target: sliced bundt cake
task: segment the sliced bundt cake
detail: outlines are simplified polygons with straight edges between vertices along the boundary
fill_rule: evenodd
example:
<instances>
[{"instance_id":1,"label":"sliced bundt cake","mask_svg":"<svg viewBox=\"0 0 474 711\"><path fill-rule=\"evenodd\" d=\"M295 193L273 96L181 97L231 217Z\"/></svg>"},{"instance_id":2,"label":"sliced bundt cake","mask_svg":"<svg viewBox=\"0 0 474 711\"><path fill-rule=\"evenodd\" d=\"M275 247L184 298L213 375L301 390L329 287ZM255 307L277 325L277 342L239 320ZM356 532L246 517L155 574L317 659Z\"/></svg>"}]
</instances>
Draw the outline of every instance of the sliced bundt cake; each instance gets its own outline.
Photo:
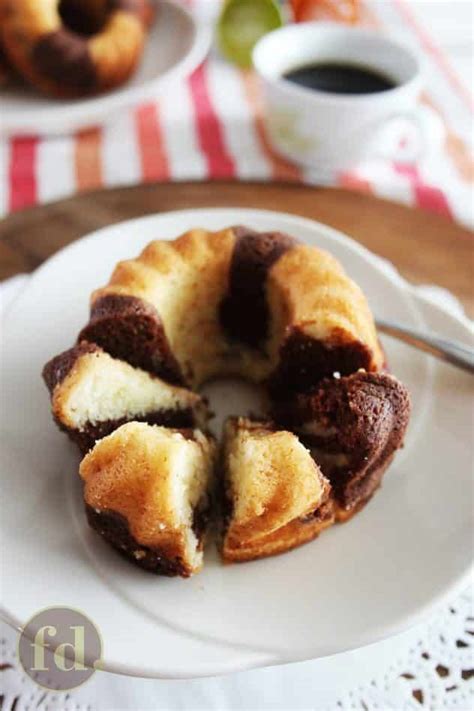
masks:
<instances>
[{"instance_id":1,"label":"sliced bundt cake","mask_svg":"<svg viewBox=\"0 0 474 711\"><path fill-rule=\"evenodd\" d=\"M90 323L81 331L80 339L97 343L110 353L174 383L187 383L195 387L212 377L234 374L259 382L269 380L274 396L284 396L287 392L304 391L335 371L348 374L361 368L375 372L383 366L383 359L372 317L362 291L346 274L337 260L322 250L300 244L290 236L279 233L258 233L243 226L215 232L195 229L172 241L156 241L149 244L138 258L117 264L108 285L92 294Z\"/></svg>"},{"instance_id":2,"label":"sliced bundt cake","mask_svg":"<svg viewBox=\"0 0 474 711\"><path fill-rule=\"evenodd\" d=\"M136 420L178 428L206 427L208 414L205 401L196 393L169 384L143 370L133 367L127 363L113 358L96 345L84 342L54 358L44 367L43 376L51 395L52 411L57 424L79 445L81 451L86 452L93 446L95 441L105 436L127 421Z\"/></svg>"},{"instance_id":3,"label":"sliced bundt cake","mask_svg":"<svg viewBox=\"0 0 474 711\"><path fill-rule=\"evenodd\" d=\"M256 422L243 418L231 418L226 424L224 436L223 459L223 476L221 497L223 509L222 556L225 561L244 561L280 553L313 539L325 528L333 523L334 517L329 497L330 486L309 452L290 431L276 431L269 423Z\"/></svg>"},{"instance_id":4,"label":"sliced bundt cake","mask_svg":"<svg viewBox=\"0 0 474 711\"><path fill-rule=\"evenodd\" d=\"M224 561L244 561L284 552L316 537L326 527L349 518L369 500L397 449L402 445L411 407L405 386L383 371L385 359L365 296L332 255L279 232L257 232L243 226L212 232L196 228L172 241L152 241L137 258L118 263L108 284L92 295L90 321L82 330L76 346L45 365L44 378L50 390L54 417L59 425L88 453L80 466L89 523L118 550L143 567L163 574L187 576L199 569L202 559L202 534L209 507L209 484L214 464L215 443L198 430L206 429L208 416L205 400L185 387L197 388L214 377L237 376L264 385L270 402L270 422L232 417L225 426L219 499L222 504L221 550Z\"/></svg>"},{"instance_id":5,"label":"sliced bundt cake","mask_svg":"<svg viewBox=\"0 0 474 711\"><path fill-rule=\"evenodd\" d=\"M368 373L361 371L349 376L324 379L312 392L299 395L291 401L277 405L273 413L276 420L294 431L311 451L317 463L331 483L338 520L345 520L362 507L370 498L380 484L382 476L398 449L402 446L409 419L411 406L408 391L395 377L384 373Z\"/></svg>"},{"instance_id":6,"label":"sliced bundt cake","mask_svg":"<svg viewBox=\"0 0 474 711\"><path fill-rule=\"evenodd\" d=\"M199 570L202 564L204 536L209 516L212 478L215 455L215 443L196 430L177 430L133 422L123 425L110 435L100 440L85 457L80 466L80 474L84 482L84 498L89 524L110 544L126 557L141 567L158 574L188 577Z\"/></svg>"}]
</instances>

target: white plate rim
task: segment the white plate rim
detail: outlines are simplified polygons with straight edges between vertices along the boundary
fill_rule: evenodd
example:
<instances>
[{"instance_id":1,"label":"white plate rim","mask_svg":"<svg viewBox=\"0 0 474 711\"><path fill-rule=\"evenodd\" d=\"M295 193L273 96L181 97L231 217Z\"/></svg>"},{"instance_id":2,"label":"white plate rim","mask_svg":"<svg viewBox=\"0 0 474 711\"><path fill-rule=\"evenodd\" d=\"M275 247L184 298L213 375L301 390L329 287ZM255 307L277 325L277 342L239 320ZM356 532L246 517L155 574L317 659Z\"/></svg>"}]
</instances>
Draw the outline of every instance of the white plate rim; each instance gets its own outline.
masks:
<instances>
[{"instance_id":1,"label":"white plate rim","mask_svg":"<svg viewBox=\"0 0 474 711\"><path fill-rule=\"evenodd\" d=\"M36 109L32 112L18 112L6 120L0 119L0 136L38 134L42 136L58 135L106 123L115 110L130 108L148 99L155 98L172 82L180 81L202 63L208 53L212 40L212 29L204 22L199 22L189 9L175 0L160 0L161 4L166 5L185 18L192 30L194 37L191 47L176 63L160 76L155 79L143 83L138 86L121 88L101 96L90 98L83 102L67 103L59 103L53 107Z\"/></svg>"},{"instance_id":2,"label":"white plate rim","mask_svg":"<svg viewBox=\"0 0 474 711\"><path fill-rule=\"evenodd\" d=\"M188 214L204 217L210 213L217 216L221 213L233 212L238 217L245 215L245 220L251 220L253 215L259 217L283 218L292 222L296 228L298 224L314 228L336 240L348 245L367 260L380 266L382 259L354 240L340 231L319 222L292 214L266 210L229 207L230 208L202 208L159 213L124 221L97 230L70 244L56 253L35 271L27 285L22 288L8 310L25 294L30 283L41 277L43 272L54 265L55 260L76 247L79 243L97 238L102 233L124 227L128 224L149 221L162 217L182 216ZM326 653L318 654L318 658L329 656L372 644L403 632L426 619L433 610L444 603L466 585L474 571L474 564L471 560L471 565L449 582L443 590L425 603L420 605L400 623L389 625L378 634L367 639L362 638L352 645L345 647L328 648ZM233 663L231 668L226 668L209 670L196 667L181 669L173 675L168 672L162 673L155 668L135 667L129 664L114 663L106 663L101 668L114 673L139 677L188 679L242 671L260 666L284 664L308 659L307 654L297 659L294 654L287 658L280 654L277 658L270 658L257 664L244 660L241 665ZM443 319L447 319L461 328L468 342L472 334L471 322L465 317L451 313L422 295L399 274L391 264L391 279L395 280L399 286L410 293L415 302L420 302L435 313L441 314ZM8 611L2 610L1 613L8 623L20 630L23 624ZM233 643L229 642L228 647L234 647Z\"/></svg>"}]
</instances>

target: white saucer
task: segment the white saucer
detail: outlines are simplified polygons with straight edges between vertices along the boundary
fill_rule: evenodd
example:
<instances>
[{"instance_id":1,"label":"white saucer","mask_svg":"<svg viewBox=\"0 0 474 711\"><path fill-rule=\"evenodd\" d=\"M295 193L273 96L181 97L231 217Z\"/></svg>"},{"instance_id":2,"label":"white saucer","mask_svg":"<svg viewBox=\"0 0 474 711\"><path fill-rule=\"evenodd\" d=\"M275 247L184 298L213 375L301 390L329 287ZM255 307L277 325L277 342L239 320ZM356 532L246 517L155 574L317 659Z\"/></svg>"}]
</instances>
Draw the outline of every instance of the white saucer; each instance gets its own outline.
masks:
<instances>
[{"instance_id":1,"label":"white saucer","mask_svg":"<svg viewBox=\"0 0 474 711\"><path fill-rule=\"evenodd\" d=\"M1 90L0 134L55 134L66 133L102 123L109 119L117 112L146 100L155 98L172 82L178 81L195 69L204 58L209 49L211 38L210 29L197 21L184 7L170 0L157 0L156 17L148 35L141 64L132 79L122 87L109 93L93 98L63 101L49 98L26 87L14 86Z\"/></svg>"},{"instance_id":2,"label":"white saucer","mask_svg":"<svg viewBox=\"0 0 474 711\"><path fill-rule=\"evenodd\" d=\"M365 290L374 309L380 316L436 330L458 340L469 340L468 326L416 295L409 285L372 254L340 233L315 222L284 214L246 209L201 209L146 217L105 228L63 250L39 269L10 309L5 326L1 388L1 466L4 508L0 521L3 556L3 606L9 620L20 626L43 606L64 605L81 609L99 626L104 642L104 668L132 675L174 678L211 675L329 655L383 639L413 625L466 581L471 568L473 519L472 496L471 406L474 381L468 376L391 340L383 341L393 370L410 388L415 406L405 447L385 477L383 487L365 509L349 523L331 528L315 541L288 554L243 565L221 566L212 545L207 553L204 571L191 580L161 579L134 568L108 548L87 526L82 510L75 449L51 422L48 395L40 376L43 364L53 355L70 346L87 318L90 291L105 282L117 260L133 256L152 238L173 238L192 226L215 228L240 223L259 229L282 230L333 252Z\"/></svg>"}]
</instances>

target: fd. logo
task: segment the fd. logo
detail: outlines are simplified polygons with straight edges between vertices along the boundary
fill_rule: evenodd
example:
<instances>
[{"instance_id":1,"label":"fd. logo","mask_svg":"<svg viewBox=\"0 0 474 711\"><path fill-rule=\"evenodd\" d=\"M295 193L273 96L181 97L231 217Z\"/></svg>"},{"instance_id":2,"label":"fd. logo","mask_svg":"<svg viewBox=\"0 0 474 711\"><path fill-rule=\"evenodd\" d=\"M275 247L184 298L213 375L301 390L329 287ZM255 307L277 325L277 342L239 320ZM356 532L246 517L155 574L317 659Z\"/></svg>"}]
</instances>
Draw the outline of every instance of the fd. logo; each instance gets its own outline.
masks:
<instances>
[{"instance_id":1,"label":"fd. logo","mask_svg":"<svg viewBox=\"0 0 474 711\"><path fill-rule=\"evenodd\" d=\"M48 689L57 690L68 690L76 687L88 680L100 665L102 650L102 642L96 626L80 611L64 607L53 607L42 610L29 620L20 634L18 650L19 659L26 673L38 684Z\"/></svg>"}]
</instances>

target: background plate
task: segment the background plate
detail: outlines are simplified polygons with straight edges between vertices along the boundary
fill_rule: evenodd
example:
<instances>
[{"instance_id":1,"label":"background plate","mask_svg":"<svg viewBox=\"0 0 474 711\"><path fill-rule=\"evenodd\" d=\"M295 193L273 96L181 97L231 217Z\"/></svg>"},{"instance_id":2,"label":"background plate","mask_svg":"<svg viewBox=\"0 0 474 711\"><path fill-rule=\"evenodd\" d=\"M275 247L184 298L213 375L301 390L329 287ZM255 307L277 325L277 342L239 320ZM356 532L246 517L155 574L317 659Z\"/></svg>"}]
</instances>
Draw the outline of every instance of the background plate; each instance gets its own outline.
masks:
<instances>
[{"instance_id":1,"label":"background plate","mask_svg":"<svg viewBox=\"0 0 474 711\"><path fill-rule=\"evenodd\" d=\"M393 370L410 387L414 402L413 417L405 448L391 468L380 491L366 509L350 523L330 529L317 540L287 555L239 566L221 566L211 546L203 573L188 581L157 579L126 564L88 531L80 503L76 452L50 420L47 392L40 380L41 367L51 356L70 345L87 318L89 291L106 281L116 261L136 254L152 238L170 238L195 225L213 229L242 222L256 228L286 230L304 241L331 250L364 289L374 310L381 316L420 326L425 322L417 300L405 282L364 248L321 224L288 215L254 210L209 209L177 212L142 218L103 229L60 252L37 271L9 312L6 324L1 384L4 407L1 414L3 496L8 505L1 521L4 553L4 606L9 618L20 625L41 607L58 603L80 608L93 619L103 634L105 668L138 675L177 677L207 675L327 655L376 641L414 623L468 574L472 557L471 418L472 379L390 340L384 342ZM436 328L461 339L469 337L463 324L435 309Z\"/></svg>"}]
</instances>

